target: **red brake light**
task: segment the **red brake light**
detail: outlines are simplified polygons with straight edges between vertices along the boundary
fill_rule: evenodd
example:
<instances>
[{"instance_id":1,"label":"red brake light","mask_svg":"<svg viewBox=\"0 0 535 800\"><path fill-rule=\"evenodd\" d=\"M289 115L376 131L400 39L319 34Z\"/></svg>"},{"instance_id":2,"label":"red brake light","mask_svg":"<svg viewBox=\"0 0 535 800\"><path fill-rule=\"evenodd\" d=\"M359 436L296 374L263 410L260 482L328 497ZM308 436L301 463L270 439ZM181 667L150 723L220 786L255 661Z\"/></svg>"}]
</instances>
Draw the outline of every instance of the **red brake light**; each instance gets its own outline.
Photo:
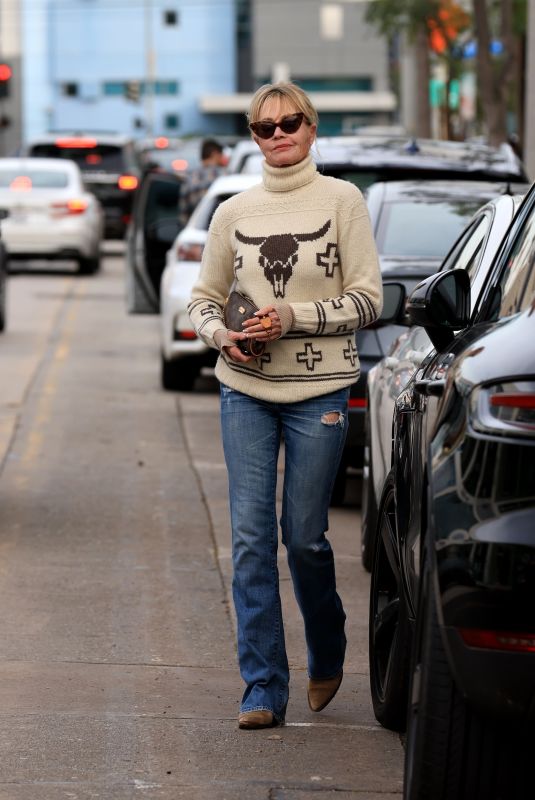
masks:
<instances>
[{"instance_id":1,"label":"red brake light","mask_svg":"<svg viewBox=\"0 0 535 800\"><path fill-rule=\"evenodd\" d=\"M179 243L177 249L177 257L179 261L188 261L201 262L204 246L205 245L192 243Z\"/></svg>"},{"instance_id":2,"label":"red brake light","mask_svg":"<svg viewBox=\"0 0 535 800\"><path fill-rule=\"evenodd\" d=\"M463 640L468 646L486 649L503 650L521 652L535 652L535 634L531 634L475 629L458 629Z\"/></svg>"},{"instance_id":3,"label":"red brake light","mask_svg":"<svg viewBox=\"0 0 535 800\"><path fill-rule=\"evenodd\" d=\"M12 76L12 69L8 64L2 63L0 65L0 82L4 82L9 81Z\"/></svg>"},{"instance_id":4,"label":"red brake light","mask_svg":"<svg viewBox=\"0 0 535 800\"><path fill-rule=\"evenodd\" d=\"M367 406L367 402L366 398L350 397L349 400L349 407L358 408L366 408Z\"/></svg>"},{"instance_id":5,"label":"red brake light","mask_svg":"<svg viewBox=\"0 0 535 800\"><path fill-rule=\"evenodd\" d=\"M197 335L194 330L183 330L175 332L175 339L192 340L196 339Z\"/></svg>"},{"instance_id":6,"label":"red brake light","mask_svg":"<svg viewBox=\"0 0 535 800\"><path fill-rule=\"evenodd\" d=\"M479 387L474 390L470 401L471 421L475 430L486 433L518 436L535 435L535 381L519 380L485 387Z\"/></svg>"},{"instance_id":7,"label":"red brake light","mask_svg":"<svg viewBox=\"0 0 535 800\"><path fill-rule=\"evenodd\" d=\"M157 137L154 142L155 147L159 149L164 149L168 147L169 143L169 141L167 137L161 136L163 137Z\"/></svg>"},{"instance_id":8,"label":"red brake light","mask_svg":"<svg viewBox=\"0 0 535 800\"><path fill-rule=\"evenodd\" d=\"M177 159L173 160L171 165L174 170L177 171L183 171L187 170L188 166L188 161L184 159Z\"/></svg>"},{"instance_id":9,"label":"red brake light","mask_svg":"<svg viewBox=\"0 0 535 800\"><path fill-rule=\"evenodd\" d=\"M70 215L70 214L75 215L83 213L88 209L88 202L82 199L73 198L65 202L53 202L50 207L53 214L57 216Z\"/></svg>"},{"instance_id":10,"label":"red brake light","mask_svg":"<svg viewBox=\"0 0 535 800\"><path fill-rule=\"evenodd\" d=\"M118 185L120 189L127 190L135 190L137 187L139 182L137 177L132 175L125 175L120 176L118 180Z\"/></svg>"},{"instance_id":11,"label":"red brake light","mask_svg":"<svg viewBox=\"0 0 535 800\"><path fill-rule=\"evenodd\" d=\"M58 148L71 149L91 149L96 147L97 143L96 139L81 137L71 137L69 138L59 138L55 140L55 144Z\"/></svg>"},{"instance_id":12,"label":"red brake light","mask_svg":"<svg viewBox=\"0 0 535 800\"><path fill-rule=\"evenodd\" d=\"M13 179L10 184L10 189L16 191L28 191L32 189L32 179L28 176L20 175Z\"/></svg>"}]
</instances>

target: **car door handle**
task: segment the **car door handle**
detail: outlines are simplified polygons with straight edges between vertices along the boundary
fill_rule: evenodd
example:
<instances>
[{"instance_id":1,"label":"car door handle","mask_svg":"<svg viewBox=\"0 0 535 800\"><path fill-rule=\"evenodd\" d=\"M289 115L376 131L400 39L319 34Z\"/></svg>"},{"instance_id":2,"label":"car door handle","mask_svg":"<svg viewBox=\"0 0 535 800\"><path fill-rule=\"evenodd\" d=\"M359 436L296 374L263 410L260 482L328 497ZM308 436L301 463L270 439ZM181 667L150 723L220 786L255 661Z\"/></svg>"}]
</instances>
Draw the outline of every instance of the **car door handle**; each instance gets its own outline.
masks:
<instances>
[{"instance_id":1,"label":"car door handle","mask_svg":"<svg viewBox=\"0 0 535 800\"><path fill-rule=\"evenodd\" d=\"M438 397L442 396L445 388L446 382L445 380L434 380L424 379L422 380L415 381L414 388L417 393L427 396Z\"/></svg>"}]
</instances>

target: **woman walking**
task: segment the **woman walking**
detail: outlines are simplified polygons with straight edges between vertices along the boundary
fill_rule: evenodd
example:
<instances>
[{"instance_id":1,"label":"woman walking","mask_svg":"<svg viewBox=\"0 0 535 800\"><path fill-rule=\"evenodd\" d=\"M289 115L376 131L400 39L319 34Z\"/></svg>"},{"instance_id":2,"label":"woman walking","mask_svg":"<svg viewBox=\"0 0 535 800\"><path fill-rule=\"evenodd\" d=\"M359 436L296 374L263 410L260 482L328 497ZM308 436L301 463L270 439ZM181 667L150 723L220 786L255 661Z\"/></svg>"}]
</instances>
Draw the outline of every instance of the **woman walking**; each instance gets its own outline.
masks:
<instances>
[{"instance_id":1,"label":"woman walking","mask_svg":"<svg viewBox=\"0 0 535 800\"><path fill-rule=\"evenodd\" d=\"M246 685L238 720L240 728L262 728L284 723L289 691L289 674L281 609L277 563L278 531L276 507L277 459L282 438L286 444L281 529L295 593L304 621L308 658L308 702L312 711L319 711L331 701L341 684L346 643L344 610L336 589L334 556L327 538L329 502L346 435L349 386L358 379L359 367L354 331L376 320L382 305L380 270L367 210L360 191L348 182L320 175L310 154L319 118L307 95L291 82L262 86L253 97L248 115L249 127L264 156L262 183L224 202L213 216L199 278L193 290L189 311L195 329L205 342L221 351L215 371L221 385L221 426L229 481L233 562L233 592L238 628L238 652L241 675ZM257 311L238 331L228 331L223 321L223 308L232 286L253 300ZM266 350L256 358L243 352L244 342L263 342Z\"/></svg>"}]
</instances>

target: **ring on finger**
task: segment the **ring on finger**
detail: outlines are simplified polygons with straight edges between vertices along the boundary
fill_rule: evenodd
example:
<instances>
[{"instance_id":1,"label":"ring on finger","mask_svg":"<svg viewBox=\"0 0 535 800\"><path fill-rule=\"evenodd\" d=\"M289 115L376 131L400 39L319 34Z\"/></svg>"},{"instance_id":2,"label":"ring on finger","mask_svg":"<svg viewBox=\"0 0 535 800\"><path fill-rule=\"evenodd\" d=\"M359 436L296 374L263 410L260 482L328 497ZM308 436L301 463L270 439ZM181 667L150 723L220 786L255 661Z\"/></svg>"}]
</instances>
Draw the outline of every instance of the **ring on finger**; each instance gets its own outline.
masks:
<instances>
[{"instance_id":1,"label":"ring on finger","mask_svg":"<svg viewBox=\"0 0 535 800\"><path fill-rule=\"evenodd\" d=\"M270 316L265 316L260 318L260 323L263 329L267 331L272 327L272 321Z\"/></svg>"}]
</instances>

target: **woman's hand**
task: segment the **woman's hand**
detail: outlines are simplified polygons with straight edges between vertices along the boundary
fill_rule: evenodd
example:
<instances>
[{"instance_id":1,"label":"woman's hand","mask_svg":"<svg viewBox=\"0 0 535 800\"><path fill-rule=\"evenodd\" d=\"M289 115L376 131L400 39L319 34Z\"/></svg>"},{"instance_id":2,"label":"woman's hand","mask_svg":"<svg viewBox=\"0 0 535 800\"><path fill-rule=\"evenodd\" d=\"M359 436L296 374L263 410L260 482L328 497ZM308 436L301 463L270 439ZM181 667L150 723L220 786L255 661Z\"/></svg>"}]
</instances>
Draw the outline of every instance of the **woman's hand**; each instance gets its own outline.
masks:
<instances>
[{"instance_id":1,"label":"woman's hand","mask_svg":"<svg viewBox=\"0 0 535 800\"><path fill-rule=\"evenodd\" d=\"M258 310L253 318L247 320L242 323L244 331L247 335L247 337L266 342L270 342L280 338L282 331L281 321L278 314L274 306L267 306Z\"/></svg>"},{"instance_id":2,"label":"woman's hand","mask_svg":"<svg viewBox=\"0 0 535 800\"><path fill-rule=\"evenodd\" d=\"M229 357L234 361L243 363L247 363L254 360L254 356L244 354L237 345L233 346L224 345L221 349L225 350ZM236 332L228 330L227 333L227 337L233 341L242 341L248 338L244 333Z\"/></svg>"}]
</instances>

